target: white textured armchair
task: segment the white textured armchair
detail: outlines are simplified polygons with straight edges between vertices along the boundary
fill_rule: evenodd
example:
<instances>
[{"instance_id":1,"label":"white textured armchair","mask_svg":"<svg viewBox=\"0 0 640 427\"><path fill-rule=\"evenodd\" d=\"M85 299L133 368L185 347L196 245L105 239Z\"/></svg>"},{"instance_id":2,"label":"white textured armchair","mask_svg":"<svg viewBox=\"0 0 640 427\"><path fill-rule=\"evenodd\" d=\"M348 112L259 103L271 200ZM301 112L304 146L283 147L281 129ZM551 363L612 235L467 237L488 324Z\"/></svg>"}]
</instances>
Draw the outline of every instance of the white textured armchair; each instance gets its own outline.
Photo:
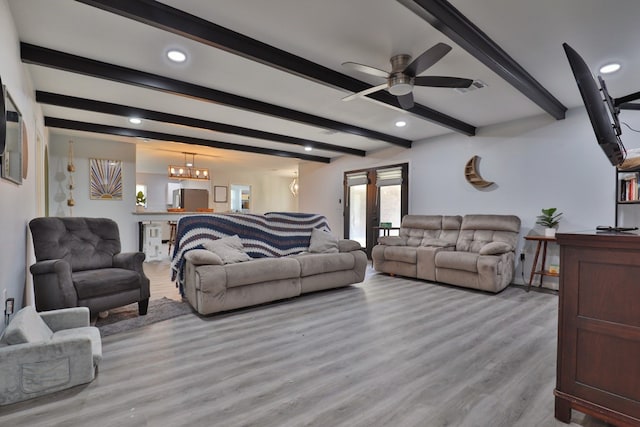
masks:
<instances>
[{"instance_id":1,"label":"white textured armchair","mask_svg":"<svg viewBox=\"0 0 640 427\"><path fill-rule=\"evenodd\" d=\"M6 405L90 382L94 379L97 367L102 357L100 332L97 328L89 326L89 309L85 307L70 308L37 313L32 306L27 306L17 313L0 338L0 405Z\"/></svg>"}]
</instances>

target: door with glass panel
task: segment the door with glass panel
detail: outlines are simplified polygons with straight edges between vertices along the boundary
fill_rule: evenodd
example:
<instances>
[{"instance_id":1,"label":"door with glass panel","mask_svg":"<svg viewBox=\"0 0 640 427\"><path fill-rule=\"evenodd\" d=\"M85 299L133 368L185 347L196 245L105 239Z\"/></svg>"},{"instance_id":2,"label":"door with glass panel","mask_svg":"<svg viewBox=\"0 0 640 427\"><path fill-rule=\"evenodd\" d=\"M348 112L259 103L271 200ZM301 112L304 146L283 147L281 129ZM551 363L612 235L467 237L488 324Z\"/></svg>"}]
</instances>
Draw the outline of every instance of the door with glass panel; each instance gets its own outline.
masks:
<instances>
[{"instance_id":1,"label":"door with glass panel","mask_svg":"<svg viewBox=\"0 0 640 427\"><path fill-rule=\"evenodd\" d=\"M401 219L408 211L408 164L402 164L349 172L345 173L345 201L344 222L345 237L359 242L369 256L380 235L397 235Z\"/></svg>"}]
</instances>

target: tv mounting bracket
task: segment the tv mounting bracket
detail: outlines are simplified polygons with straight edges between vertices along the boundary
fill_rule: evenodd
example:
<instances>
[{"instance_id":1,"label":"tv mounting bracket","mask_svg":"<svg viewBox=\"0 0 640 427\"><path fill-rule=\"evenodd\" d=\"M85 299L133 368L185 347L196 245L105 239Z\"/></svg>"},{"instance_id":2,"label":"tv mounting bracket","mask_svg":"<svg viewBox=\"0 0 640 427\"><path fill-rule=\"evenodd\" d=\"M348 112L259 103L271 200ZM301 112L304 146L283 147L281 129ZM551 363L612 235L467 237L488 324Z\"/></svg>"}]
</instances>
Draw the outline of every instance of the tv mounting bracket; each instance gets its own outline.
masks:
<instances>
[{"instance_id":1,"label":"tv mounting bracket","mask_svg":"<svg viewBox=\"0 0 640 427\"><path fill-rule=\"evenodd\" d=\"M614 105L620 109L631 110L640 110L640 103L633 103L633 101L640 99L640 92L636 92L626 96L614 99Z\"/></svg>"}]
</instances>

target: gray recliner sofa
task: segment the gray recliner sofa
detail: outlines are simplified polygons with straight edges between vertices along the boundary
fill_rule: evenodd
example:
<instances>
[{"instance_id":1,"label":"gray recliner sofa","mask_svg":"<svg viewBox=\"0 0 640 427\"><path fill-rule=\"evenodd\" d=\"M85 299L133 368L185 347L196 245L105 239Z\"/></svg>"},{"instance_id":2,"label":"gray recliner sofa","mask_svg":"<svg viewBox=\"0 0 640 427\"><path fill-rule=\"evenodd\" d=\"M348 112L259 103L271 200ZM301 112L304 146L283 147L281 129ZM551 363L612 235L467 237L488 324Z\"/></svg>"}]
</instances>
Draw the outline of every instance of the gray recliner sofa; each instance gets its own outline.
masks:
<instances>
[{"instance_id":1,"label":"gray recliner sofa","mask_svg":"<svg viewBox=\"0 0 640 427\"><path fill-rule=\"evenodd\" d=\"M354 240L331 238L325 218L320 215L288 213L269 213L264 215L243 214L239 215L217 214L181 218L177 227L176 247L172 264L179 284L186 298L196 311L204 315L295 297L305 293L351 285L364 281L367 259L359 243ZM228 248L222 250L217 243L235 238L238 245L229 257L233 261L225 260Z\"/></svg>"},{"instance_id":2,"label":"gray recliner sofa","mask_svg":"<svg viewBox=\"0 0 640 427\"><path fill-rule=\"evenodd\" d=\"M515 251L521 223L517 216L509 215L469 215L463 216L419 215L408 215L403 218L399 235L379 237L379 244L374 247L372 252L373 266L377 271L493 292L499 292L511 283L515 269Z\"/></svg>"}]
</instances>

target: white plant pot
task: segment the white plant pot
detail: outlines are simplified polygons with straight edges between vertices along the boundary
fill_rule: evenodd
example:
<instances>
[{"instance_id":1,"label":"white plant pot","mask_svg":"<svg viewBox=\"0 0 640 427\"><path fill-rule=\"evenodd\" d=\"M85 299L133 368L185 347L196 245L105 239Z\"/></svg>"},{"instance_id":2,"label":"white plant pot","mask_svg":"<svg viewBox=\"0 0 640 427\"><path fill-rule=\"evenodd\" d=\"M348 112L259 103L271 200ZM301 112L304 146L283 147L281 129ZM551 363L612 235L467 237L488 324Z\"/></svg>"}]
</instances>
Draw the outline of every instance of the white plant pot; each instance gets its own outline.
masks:
<instances>
[{"instance_id":1,"label":"white plant pot","mask_svg":"<svg viewBox=\"0 0 640 427\"><path fill-rule=\"evenodd\" d=\"M141 213L145 212L146 209L144 205L136 205L136 211L137 213Z\"/></svg>"},{"instance_id":2,"label":"white plant pot","mask_svg":"<svg viewBox=\"0 0 640 427\"><path fill-rule=\"evenodd\" d=\"M556 233L556 229L554 228L546 228L545 231L545 237L555 237Z\"/></svg>"}]
</instances>

